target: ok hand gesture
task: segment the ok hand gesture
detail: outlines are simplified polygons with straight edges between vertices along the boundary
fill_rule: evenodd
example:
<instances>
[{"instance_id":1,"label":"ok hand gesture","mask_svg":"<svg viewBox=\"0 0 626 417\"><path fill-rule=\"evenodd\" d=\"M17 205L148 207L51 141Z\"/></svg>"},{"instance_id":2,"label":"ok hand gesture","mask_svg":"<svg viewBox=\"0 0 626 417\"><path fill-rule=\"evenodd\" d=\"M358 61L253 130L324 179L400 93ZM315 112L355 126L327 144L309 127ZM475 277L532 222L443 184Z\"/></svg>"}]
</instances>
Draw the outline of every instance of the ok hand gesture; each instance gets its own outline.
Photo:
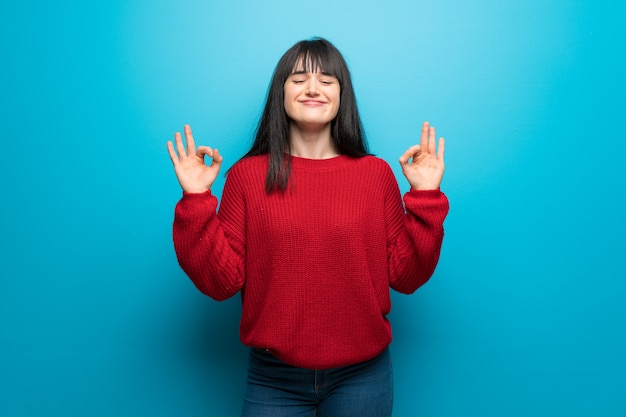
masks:
<instances>
[{"instance_id":1,"label":"ok hand gesture","mask_svg":"<svg viewBox=\"0 0 626 417\"><path fill-rule=\"evenodd\" d=\"M184 125L184 131L187 148L186 150L180 133L176 131L175 136L176 152L172 142L168 141L167 146L170 157L174 166L175 172L182 189L186 192L193 193L202 193L210 189L218 174L223 160L217 149L212 149L207 146L200 146L196 148L191 129L189 125ZM205 155L213 159L208 167L204 160Z\"/></svg>"},{"instance_id":2,"label":"ok hand gesture","mask_svg":"<svg viewBox=\"0 0 626 417\"><path fill-rule=\"evenodd\" d=\"M411 146L408 150L403 153L399 159L403 172L413 190L433 190L439 188L443 177L444 169L444 146L445 144L443 136L439 139L438 152L436 152L435 135L435 128L430 126L428 122L423 123L420 144Z\"/></svg>"}]
</instances>

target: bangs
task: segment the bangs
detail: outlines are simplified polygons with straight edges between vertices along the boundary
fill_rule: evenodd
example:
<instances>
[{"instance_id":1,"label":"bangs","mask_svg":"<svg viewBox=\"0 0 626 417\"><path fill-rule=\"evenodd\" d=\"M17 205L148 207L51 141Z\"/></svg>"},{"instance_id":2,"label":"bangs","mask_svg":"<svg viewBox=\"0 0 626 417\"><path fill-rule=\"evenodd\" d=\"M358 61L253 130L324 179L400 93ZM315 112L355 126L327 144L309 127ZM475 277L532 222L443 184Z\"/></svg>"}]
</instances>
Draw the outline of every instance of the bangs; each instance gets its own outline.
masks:
<instances>
[{"instance_id":1,"label":"bangs","mask_svg":"<svg viewBox=\"0 0 626 417\"><path fill-rule=\"evenodd\" d=\"M328 59L324 60L320 55L312 55L309 51L307 53L300 55L296 60L293 66L291 73L303 73L301 72L310 73L322 73L335 76L338 72L337 70L333 71L328 63Z\"/></svg>"},{"instance_id":2,"label":"bangs","mask_svg":"<svg viewBox=\"0 0 626 417\"><path fill-rule=\"evenodd\" d=\"M314 41L304 41L297 45L298 47L291 56L293 61L286 64L289 69L289 75L302 72L309 73L321 73L336 77L340 82L344 79L345 65L341 56L334 49L329 49L325 43Z\"/></svg>"}]
</instances>

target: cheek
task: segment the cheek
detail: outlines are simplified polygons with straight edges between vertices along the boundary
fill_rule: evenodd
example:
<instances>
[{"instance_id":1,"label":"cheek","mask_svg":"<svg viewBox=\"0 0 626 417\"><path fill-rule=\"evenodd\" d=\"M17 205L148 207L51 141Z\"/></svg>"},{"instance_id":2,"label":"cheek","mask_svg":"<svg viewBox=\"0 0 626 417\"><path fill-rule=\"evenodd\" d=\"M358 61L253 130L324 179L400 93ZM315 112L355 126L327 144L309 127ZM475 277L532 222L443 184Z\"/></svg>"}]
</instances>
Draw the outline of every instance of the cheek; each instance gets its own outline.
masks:
<instances>
[{"instance_id":1,"label":"cheek","mask_svg":"<svg viewBox=\"0 0 626 417\"><path fill-rule=\"evenodd\" d=\"M337 114L341 103L340 96L340 92L337 92L335 97L334 99L335 107L334 111L336 117Z\"/></svg>"},{"instance_id":2,"label":"cheek","mask_svg":"<svg viewBox=\"0 0 626 417\"><path fill-rule=\"evenodd\" d=\"M291 116L292 111L292 107L293 105L291 100L288 94L285 94L283 104L284 109L288 116Z\"/></svg>"},{"instance_id":3,"label":"cheek","mask_svg":"<svg viewBox=\"0 0 626 417\"><path fill-rule=\"evenodd\" d=\"M287 113L288 115L290 112L290 104L292 99L291 96L289 89L285 87L283 93L284 93L283 106L285 110Z\"/></svg>"}]
</instances>

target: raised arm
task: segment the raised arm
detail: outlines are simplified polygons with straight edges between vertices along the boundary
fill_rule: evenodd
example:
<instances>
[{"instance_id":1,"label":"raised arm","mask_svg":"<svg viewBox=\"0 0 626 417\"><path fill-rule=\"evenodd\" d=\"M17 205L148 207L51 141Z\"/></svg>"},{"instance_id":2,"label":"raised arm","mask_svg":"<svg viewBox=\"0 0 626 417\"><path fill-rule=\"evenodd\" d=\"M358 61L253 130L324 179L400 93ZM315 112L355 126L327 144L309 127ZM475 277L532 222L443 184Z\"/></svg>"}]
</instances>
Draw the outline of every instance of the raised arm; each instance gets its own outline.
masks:
<instances>
[{"instance_id":1,"label":"raised arm","mask_svg":"<svg viewBox=\"0 0 626 417\"><path fill-rule=\"evenodd\" d=\"M176 206L173 228L173 241L179 264L200 291L217 300L223 300L237 293L243 285L243 243L227 232L228 228L217 216L218 201L210 190L219 172L223 159L217 150L206 146L196 147L190 127L185 125L185 134L186 148L180 133L175 134L175 148L173 142L168 142L167 147L179 182L184 191L183 196ZM237 193L225 189L223 198L238 199ZM211 164L206 166L204 159L206 155L212 159Z\"/></svg>"},{"instance_id":2,"label":"raised arm","mask_svg":"<svg viewBox=\"0 0 626 417\"><path fill-rule=\"evenodd\" d=\"M395 290L405 293L411 293L425 283L432 275L438 262L444 233L443 224L449 208L448 200L440 190L440 186L444 171L444 139L440 138L437 152L435 141L435 129L426 122L422 126L420 145L411 146L399 159L403 172L412 189L404 195L404 208L401 204L398 191L390 206L397 206L393 213L401 213L391 217L392 221L388 223L391 238L389 247L390 283Z\"/></svg>"}]
</instances>

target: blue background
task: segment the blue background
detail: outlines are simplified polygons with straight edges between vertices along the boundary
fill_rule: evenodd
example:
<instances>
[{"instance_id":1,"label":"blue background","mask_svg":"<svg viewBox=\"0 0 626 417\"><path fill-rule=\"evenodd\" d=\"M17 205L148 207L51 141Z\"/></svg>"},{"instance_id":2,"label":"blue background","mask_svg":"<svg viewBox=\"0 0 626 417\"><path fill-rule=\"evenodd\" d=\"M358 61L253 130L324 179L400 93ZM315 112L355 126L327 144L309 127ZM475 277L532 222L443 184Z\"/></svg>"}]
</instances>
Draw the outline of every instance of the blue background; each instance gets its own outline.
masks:
<instances>
[{"instance_id":1,"label":"blue background","mask_svg":"<svg viewBox=\"0 0 626 417\"><path fill-rule=\"evenodd\" d=\"M327 37L343 52L351 68L359 104L372 151L390 162L406 192L396 157L418 138L421 122L428 119L447 140L447 168L443 188L452 202L441 261L433 279L413 296L393 295L394 356L396 391L394 416L626 416L626 291L624 197L626 33L624 28L625 6L607 0L551 1L327 1L151 1L49 2L28 0L4 5L0 14L1 66L2 190L0 284L0 416L238 416L244 382L247 350L238 342L239 297L218 304L200 294L178 267L170 240L174 206L181 195L164 144L185 123L191 124L199 142L219 147L229 167L249 147L273 68L282 53L296 41L316 35Z\"/></svg>"}]
</instances>

